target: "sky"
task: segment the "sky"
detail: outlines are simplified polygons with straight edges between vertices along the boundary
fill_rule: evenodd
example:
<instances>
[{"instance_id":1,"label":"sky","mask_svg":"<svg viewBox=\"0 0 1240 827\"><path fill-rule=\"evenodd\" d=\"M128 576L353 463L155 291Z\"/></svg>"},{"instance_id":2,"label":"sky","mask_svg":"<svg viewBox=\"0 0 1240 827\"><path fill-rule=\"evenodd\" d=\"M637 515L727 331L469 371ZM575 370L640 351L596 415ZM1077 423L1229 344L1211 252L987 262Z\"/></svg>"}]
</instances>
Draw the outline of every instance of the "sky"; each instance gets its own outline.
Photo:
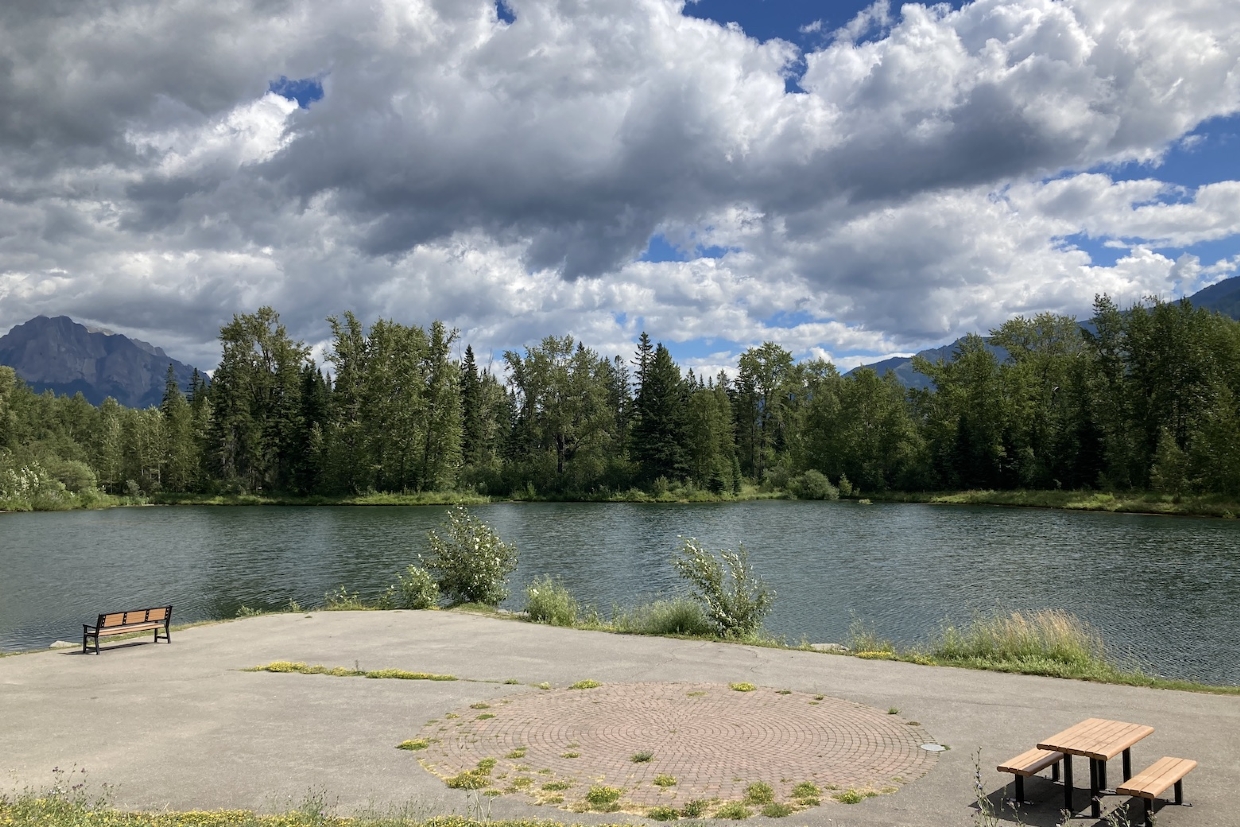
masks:
<instances>
[{"instance_id":1,"label":"sky","mask_svg":"<svg viewBox=\"0 0 1240 827\"><path fill-rule=\"evenodd\" d=\"M37 315L61 315L145 339L190 364L214 368L221 324L266 304L321 358L330 341L327 317L353 310L364 322L447 323L487 362L553 335L571 335L603 354L630 354L641 331L666 344L683 366L711 374L762 341L776 341L799 358L828 358L843 369L989 330L1011 317L1047 311L1086 317L1099 292L1126 304L1150 295L1174 299L1236 274L1240 259L1240 11L1233 0L982 0L935 5L777 0L115 0L12 0L0 5L0 332Z\"/></svg>"}]
</instances>

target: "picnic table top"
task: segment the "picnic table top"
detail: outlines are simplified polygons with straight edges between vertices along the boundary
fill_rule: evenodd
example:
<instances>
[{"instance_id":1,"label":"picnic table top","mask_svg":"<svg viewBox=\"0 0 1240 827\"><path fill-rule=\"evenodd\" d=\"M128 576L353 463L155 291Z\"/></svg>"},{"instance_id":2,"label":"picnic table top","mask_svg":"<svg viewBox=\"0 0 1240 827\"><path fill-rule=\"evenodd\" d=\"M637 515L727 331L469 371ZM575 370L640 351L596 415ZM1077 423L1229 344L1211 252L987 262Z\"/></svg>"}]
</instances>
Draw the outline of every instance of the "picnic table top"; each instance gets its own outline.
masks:
<instances>
[{"instance_id":1,"label":"picnic table top","mask_svg":"<svg viewBox=\"0 0 1240 827\"><path fill-rule=\"evenodd\" d=\"M1038 743L1037 747L1107 761L1154 732L1154 728L1143 725L1097 718L1089 718Z\"/></svg>"}]
</instances>

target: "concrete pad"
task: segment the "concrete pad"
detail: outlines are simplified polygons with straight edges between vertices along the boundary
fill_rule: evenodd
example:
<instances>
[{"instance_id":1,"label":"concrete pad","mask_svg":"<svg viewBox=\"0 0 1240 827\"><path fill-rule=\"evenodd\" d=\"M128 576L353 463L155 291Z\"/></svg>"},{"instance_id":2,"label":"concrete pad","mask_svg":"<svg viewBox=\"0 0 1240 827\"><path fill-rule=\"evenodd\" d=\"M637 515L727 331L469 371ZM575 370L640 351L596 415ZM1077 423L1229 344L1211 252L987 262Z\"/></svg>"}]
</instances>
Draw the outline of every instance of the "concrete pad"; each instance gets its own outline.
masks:
<instances>
[{"instance_id":1,"label":"concrete pad","mask_svg":"<svg viewBox=\"0 0 1240 827\"><path fill-rule=\"evenodd\" d=\"M896 708L948 749L927 774L892 793L851 805L828 802L788 818L789 825L959 825L975 819L975 756L980 749L983 789L997 802L1011 779L993 768L1049 735L1091 716L1149 724L1156 732L1133 748L1134 771L1165 755L1197 759L1201 764L1184 782L1189 808L1165 807L1158 811L1159 825L1205 827L1237 823L1231 782L1240 775L1240 699L858 659L830 654L569 630L461 613L392 611L271 615L173 632L173 643L120 645L97 656L57 650L0 659L0 778L10 790L48 787L54 766L86 768L88 782L112 784L114 805L132 809L288 809L315 795L344 812L409 805L418 814L454 813L589 822L642 821L629 815L575 815L509 795L491 799L448 788L418 764L418 754L393 748L452 709L534 691L542 681L561 688L586 677L608 683L664 682L727 683L739 681L841 698L884 710ZM456 683L242 672L277 659L372 670L390 668L457 675ZM1058 825L1062 788L1033 778L1025 790L1038 803L1021 813L1027 825ZM1077 792L1078 813L1087 813L1087 791ZM1088 778L1087 764L1078 760L1077 784ZM1109 795L1106 810L1127 801Z\"/></svg>"}]
</instances>

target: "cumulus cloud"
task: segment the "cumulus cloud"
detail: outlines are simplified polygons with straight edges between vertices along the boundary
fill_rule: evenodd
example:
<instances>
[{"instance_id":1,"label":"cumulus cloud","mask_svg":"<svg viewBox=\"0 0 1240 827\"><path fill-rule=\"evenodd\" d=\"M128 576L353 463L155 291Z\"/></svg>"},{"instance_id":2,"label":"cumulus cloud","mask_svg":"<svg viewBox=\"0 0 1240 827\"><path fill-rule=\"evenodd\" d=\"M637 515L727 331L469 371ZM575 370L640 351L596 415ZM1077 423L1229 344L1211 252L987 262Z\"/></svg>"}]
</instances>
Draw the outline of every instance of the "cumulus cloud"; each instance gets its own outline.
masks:
<instances>
[{"instance_id":1,"label":"cumulus cloud","mask_svg":"<svg viewBox=\"0 0 1240 827\"><path fill-rule=\"evenodd\" d=\"M1156 163L1202 122L1240 111L1240 20L1223 0L1149 6L1112 0L978 0L962 7L873 4L814 51L685 15L674 0L511 0L501 20L494 2L457 0L122 0L93 4L23 0L0 7L0 329L38 313L65 313L142 335L210 365L214 332L231 315L271 302L299 336L320 341L326 315L348 309L423 323L442 317L484 349L509 347L566 331L605 351L626 351L642 327L664 341L718 340L716 355L771 337L800 352L841 359L916 347L1039 309L1078 313L1103 289L1123 300L1204 283L1233 271L1234 261L1202 261L1166 250L1240 235L1240 182L1220 181L1189 191L1158 180L1118 181L1107 170L1124 161ZM727 253L680 262L636 261L656 232L691 251L715 245ZM278 78L316 78L324 94L305 108L268 90ZM1067 239L1082 234L1129 250L1112 266L1100 266ZM803 66L799 94L785 91L785 77Z\"/></svg>"}]
</instances>

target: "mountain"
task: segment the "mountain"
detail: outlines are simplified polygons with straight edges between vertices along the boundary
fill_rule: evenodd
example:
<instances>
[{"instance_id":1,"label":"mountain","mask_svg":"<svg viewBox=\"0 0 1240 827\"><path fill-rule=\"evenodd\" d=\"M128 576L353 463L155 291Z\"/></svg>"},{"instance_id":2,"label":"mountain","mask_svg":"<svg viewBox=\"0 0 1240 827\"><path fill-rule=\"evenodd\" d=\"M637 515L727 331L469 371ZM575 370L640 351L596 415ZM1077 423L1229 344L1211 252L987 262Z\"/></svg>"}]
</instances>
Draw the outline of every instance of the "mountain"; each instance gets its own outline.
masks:
<instances>
[{"instance_id":1,"label":"mountain","mask_svg":"<svg viewBox=\"0 0 1240 827\"><path fill-rule=\"evenodd\" d=\"M870 368L881 376L891 371L904 387L912 389L932 389L933 384L929 377L916 371L912 364L913 357L892 357L869 365L861 365L848 372L850 374L863 368ZM921 351L916 354L934 363L941 359L950 362L954 360L956 352L963 342L962 338L946 345ZM1000 347L987 344L987 348L1002 362L1008 358L1008 352Z\"/></svg>"},{"instance_id":2,"label":"mountain","mask_svg":"<svg viewBox=\"0 0 1240 827\"><path fill-rule=\"evenodd\" d=\"M50 390L58 394L72 395L80 391L88 401L97 405L110 395L123 405L140 408L159 404L163 395L168 365L172 364L178 385L188 392L194 368L171 358L161 348L105 330L84 326L65 316L51 318L40 316L13 328L0 339L0 364L12 367L23 380L38 392Z\"/></svg>"},{"instance_id":3,"label":"mountain","mask_svg":"<svg viewBox=\"0 0 1240 827\"><path fill-rule=\"evenodd\" d=\"M1216 312L1234 319L1240 320L1240 277L1232 277L1205 288L1189 297L1189 301L1196 307L1200 307Z\"/></svg>"}]
</instances>

